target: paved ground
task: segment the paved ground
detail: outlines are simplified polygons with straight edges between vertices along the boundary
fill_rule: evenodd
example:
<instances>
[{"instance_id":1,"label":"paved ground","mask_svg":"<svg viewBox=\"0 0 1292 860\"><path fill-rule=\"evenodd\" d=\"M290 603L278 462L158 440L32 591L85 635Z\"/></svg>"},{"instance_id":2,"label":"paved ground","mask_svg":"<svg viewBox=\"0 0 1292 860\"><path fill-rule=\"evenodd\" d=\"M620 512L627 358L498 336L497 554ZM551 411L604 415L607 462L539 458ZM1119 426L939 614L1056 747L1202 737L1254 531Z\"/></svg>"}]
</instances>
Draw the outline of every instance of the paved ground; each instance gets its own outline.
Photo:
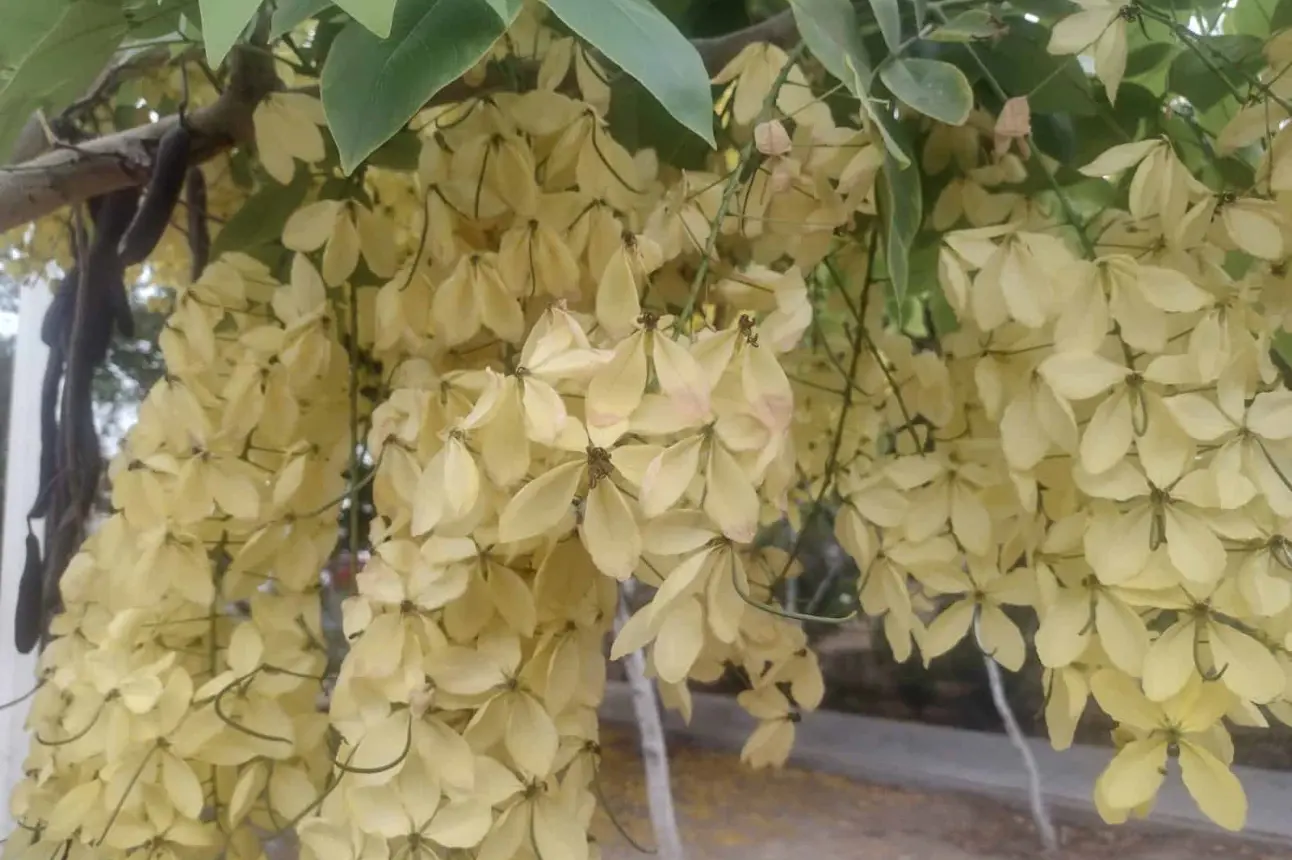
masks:
<instances>
[{"instance_id":1,"label":"paved ground","mask_svg":"<svg viewBox=\"0 0 1292 860\"><path fill-rule=\"evenodd\" d=\"M822 711L807 715L799 725L791 762L815 772L831 773L865 782L933 793L961 792L1026 805L1026 776L1015 748L1001 735ZM1042 774L1042 786L1049 804L1088 818L1094 815L1091 791L1095 780L1113 753L1108 748L1077 745L1059 753L1043 740L1029 742ZM1235 771L1247 791L1249 806L1247 833L1292 844L1292 772L1236 767ZM729 751L738 750L753 727L752 721L730 697L695 692L693 721L686 727L675 713L665 713L666 725L674 737L683 737L706 747ZM1154 822L1195 829L1204 834L1224 833L1200 813L1174 771L1160 792L1152 818ZM602 710L605 722L632 725L632 710L625 685L610 684Z\"/></svg>"},{"instance_id":2,"label":"paved ground","mask_svg":"<svg viewBox=\"0 0 1292 860\"><path fill-rule=\"evenodd\" d=\"M675 794L690 860L1032 860L1041 854L1030 820L1014 808L992 800L868 784L844 777L799 769L754 773L740 765L734 755L675 740L671 741ZM1070 820L1061 826L1064 849L1059 860L1292 860L1292 848L1239 842L1205 833L1102 827ZM618 821L644 847L652 844L634 732L620 728L605 732L602 789ZM632 860L643 857L617 831L605 814L599 811L594 831L603 845L604 860Z\"/></svg>"}]
</instances>

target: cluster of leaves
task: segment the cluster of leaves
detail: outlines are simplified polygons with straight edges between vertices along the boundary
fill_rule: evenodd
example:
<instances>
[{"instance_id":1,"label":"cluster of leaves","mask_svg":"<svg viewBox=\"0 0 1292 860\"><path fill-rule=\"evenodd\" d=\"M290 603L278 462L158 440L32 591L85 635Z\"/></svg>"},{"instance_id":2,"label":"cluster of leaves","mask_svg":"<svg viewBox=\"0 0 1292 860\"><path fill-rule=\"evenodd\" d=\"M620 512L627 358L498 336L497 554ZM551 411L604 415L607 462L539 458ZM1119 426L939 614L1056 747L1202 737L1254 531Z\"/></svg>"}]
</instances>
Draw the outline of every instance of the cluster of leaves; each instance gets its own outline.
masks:
<instances>
[{"instance_id":1,"label":"cluster of leaves","mask_svg":"<svg viewBox=\"0 0 1292 860\"><path fill-rule=\"evenodd\" d=\"M1292 58L1279 4L1025 4L993 9L872 1L866 22L846 0L792 0L800 47L751 42L715 71L716 115L699 51L641 2L281 2L270 48L299 74L255 109L256 161L238 151L210 170L222 256L194 284L176 289L159 340L166 365L112 469L114 513L64 576L65 605L31 711L36 738L13 807L26 830L5 852L261 854L257 833L293 828L314 860L368 856L587 857L597 769L597 710L617 583L633 577L655 591L614 640L612 657L644 648L667 703L689 714L688 684L736 668L749 683L739 700L760 721L743 754L755 766L785 761L799 716L822 701L820 672L797 615L776 606L797 556L759 543L759 530L788 516L799 542L826 510L855 565L861 609L881 620L895 657L934 659L968 636L1008 670L1023 669L1030 647L1004 606L1034 610L1052 740L1065 747L1091 698L1117 722L1118 753L1094 789L1100 811L1112 822L1147 813L1173 758L1204 813L1236 830L1247 814L1226 725L1291 721L1292 399L1272 357L1292 296L1284 261L1292 234L1283 72ZM373 554L343 610L347 653L323 715L315 705L325 663L316 574L337 541L337 508L347 502L354 548L365 473L371 488ZM613 66L635 79L692 137L722 145L686 167L662 149L636 145L631 96ZM209 60L266 28L255 2L201 4ZM33 249L53 235L39 227L12 240ZM1093 54L1098 91L1071 54ZM465 94L425 108L451 82ZM245 599L249 617L222 611Z\"/></svg>"}]
</instances>

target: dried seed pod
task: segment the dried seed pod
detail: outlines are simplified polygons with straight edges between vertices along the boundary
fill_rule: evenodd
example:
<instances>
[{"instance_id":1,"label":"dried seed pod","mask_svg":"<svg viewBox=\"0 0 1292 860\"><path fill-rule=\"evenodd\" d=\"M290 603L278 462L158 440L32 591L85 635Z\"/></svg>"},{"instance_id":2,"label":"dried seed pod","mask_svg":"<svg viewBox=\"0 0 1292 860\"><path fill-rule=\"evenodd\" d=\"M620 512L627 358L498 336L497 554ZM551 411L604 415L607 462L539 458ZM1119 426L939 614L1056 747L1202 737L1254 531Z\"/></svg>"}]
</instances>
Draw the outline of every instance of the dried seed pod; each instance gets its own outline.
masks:
<instances>
[{"instance_id":1,"label":"dried seed pod","mask_svg":"<svg viewBox=\"0 0 1292 860\"><path fill-rule=\"evenodd\" d=\"M117 247L123 265L129 266L143 261L152 253L169 223L188 173L190 147L192 135L183 119L162 136L154 162L152 173L142 201L133 219Z\"/></svg>"}]
</instances>

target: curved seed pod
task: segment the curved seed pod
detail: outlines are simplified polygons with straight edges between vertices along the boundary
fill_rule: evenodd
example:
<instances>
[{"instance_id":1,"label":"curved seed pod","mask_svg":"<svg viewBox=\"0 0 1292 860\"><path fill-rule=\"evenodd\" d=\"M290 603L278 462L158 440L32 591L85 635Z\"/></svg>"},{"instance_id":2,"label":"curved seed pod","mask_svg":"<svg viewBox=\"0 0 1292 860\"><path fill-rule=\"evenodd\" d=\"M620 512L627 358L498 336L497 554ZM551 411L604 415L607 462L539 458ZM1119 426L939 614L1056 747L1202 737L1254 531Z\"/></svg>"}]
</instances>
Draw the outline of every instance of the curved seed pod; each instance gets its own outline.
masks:
<instances>
[{"instance_id":1,"label":"curved seed pod","mask_svg":"<svg viewBox=\"0 0 1292 860\"><path fill-rule=\"evenodd\" d=\"M209 262L211 245L207 211L207 188L203 171L195 166L189 169L185 185L188 240L191 256L191 265L190 276L192 281L197 281Z\"/></svg>"},{"instance_id":2,"label":"curved seed pod","mask_svg":"<svg viewBox=\"0 0 1292 860\"><path fill-rule=\"evenodd\" d=\"M90 254L106 259L108 252L116 253L120 244L124 242L123 238L138 219L140 206L140 191L136 188L125 188L104 195L99 206L92 209L94 228L94 233L90 247ZM122 266L131 265L123 259Z\"/></svg>"},{"instance_id":3,"label":"curved seed pod","mask_svg":"<svg viewBox=\"0 0 1292 860\"><path fill-rule=\"evenodd\" d=\"M61 608L59 584L63 572L84 539L87 519L102 470L102 460L94 424L91 387L94 369L106 359L115 323L128 335L134 328L124 281L124 265L117 248L138 214L138 191L128 189L103 196L93 208L96 215L93 239L82 250L77 264L69 271L42 325L42 337L52 345L42 389L42 423L41 489L31 514L45 519L47 546L43 565L29 540L28 562L20 586L15 621L16 647L29 652L47 635L48 622Z\"/></svg>"},{"instance_id":4,"label":"curved seed pod","mask_svg":"<svg viewBox=\"0 0 1292 860\"><path fill-rule=\"evenodd\" d=\"M120 269L116 269L111 275L111 281L106 280L100 286L107 290L107 296L111 317L121 335L126 338L133 338L135 333L134 319L129 300L129 294ZM103 348L106 356L106 341ZM108 335L109 341L111 336L109 328Z\"/></svg>"},{"instance_id":5,"label":"curved seed pod","mask_svg":"<svg viewBox=\"0 0 1292 860\"><path fill-rule=\"evenodd\" d=\"M105 325L92 325L88 335L93 337L84 355L95 364L101 362L106 355L114 323L124 337L134 337L134 321L124 280L124 269L128 264L118 251L118 246L128 241L128 233L137 223L142 211L138 189L124 189L107 195L95 224L96 230L89 252L87 263L91 281L87 286L86 299L97 314L102 312Z\"/></svg>"},{"instance_id":6,"label":"curved seed pod","mask_svg":"<svg viewBox=\"0 0 1292 860\"><path fill-rule=\"evenodd\" d=\"M143 261L151 254L166 229L183 187L188 169L191 133L184 123L180 122L170 129L161 139L148 186L137 212L117 247L123 266L129 266Z\"/></svg>"},{"instance_id":7,"label":"curved seed pod","mask_svg":"<svg viewBox=\"0 0 1292 860\"><path fill-rule=\"evenodd\" d=\"M73 266L67 273L54 294L53 299L46 311L42 320L41 331L41 341L51 348L64 345L75 308L75 295L79 277L79 267Z\"/></svg>"},{"instance_id":8,"label":"curved seed pod","mask_svg":"<svg viewBox=\"0 0 1292 860\"><path fill-rule=\"evenodd\" d=\"M57 453L59 392L64 362L63 350L60 345L52 349L48 358L43 381L40 412L41 432L41 447L38 494L27 517L34 519L43 518L47 511L56 468Z\"/></svg>"},{"instance_id":9,"label":"curved seed pod","mask_svg":"<svg viewBox=\"0 0 1292 860\"><path fill-rule=\"evenodd\" d=\"M34 649L39 639L42 626L42 583L44 566L39 541L29 526L26 542L26 559L19 585L15 611L14 642L16 650L22 654L28 654Z\"/></svg>"}]
</instances>

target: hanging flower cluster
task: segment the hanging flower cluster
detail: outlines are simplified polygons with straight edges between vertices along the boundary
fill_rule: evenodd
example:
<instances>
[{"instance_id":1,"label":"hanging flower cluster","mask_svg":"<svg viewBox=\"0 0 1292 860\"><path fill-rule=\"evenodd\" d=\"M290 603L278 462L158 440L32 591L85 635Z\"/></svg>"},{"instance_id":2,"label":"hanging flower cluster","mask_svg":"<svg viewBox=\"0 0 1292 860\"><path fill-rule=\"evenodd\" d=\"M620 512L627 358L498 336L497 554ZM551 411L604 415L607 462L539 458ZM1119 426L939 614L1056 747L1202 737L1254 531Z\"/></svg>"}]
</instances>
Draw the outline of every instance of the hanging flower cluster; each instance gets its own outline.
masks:
<instances>
[{"instance_id":1,"label":"hanging flower cluster","mask_svg":"<svg viewBox=\"0 0 1292 860\"><path fill-rule=\"evenodd\" d=\"M1028 175L1014 155L985 156L989 123L932 130L924 152L923 170L934 176L954 165L961 176L947 183L931 217L942 235L937 280L960 325L933 353L875 336L882 378L866 363L845 378L871 410L865 451L838 484L844 504L836 521L837 536L862 568L861 599L865 612L878 617L899 659L919 649L927 662L972 632L982 650L1011 671L1023 667L1028 649L1011 606L1033 608L1041 621L1033 644L1045 673L1047 723L1055 747L1068 747L1090 697L1117 722L1118 753L1095 787L1095 802L1110 822L1148 813L1173 756L1202 811L1226 828L1240 829L1246 817L1245 793L1229 769L1234 749L1224 721L1250 727L1291 720L1287 626L1292 597L1285 532L1292 499L1292 397L1269 354L1287 299L1282 267L1289 216L1271 179L1242 196L1214 190L1193 178L1165 139L1114 146L1081 171L1091 178L1127 179L1122 205L1082 222L1062 194L1029 198L1010 189ZM1257 175L1277 177L1280 151L1275 149Z\"/></svg>"},{"instance_id":2,"label":"hanging flower cluster","mask_svg":"<svg viewBox=\"0 0 1292 860\"><path fill-rule=\"evenodd\" d=\"M1054 167L1029 147L1025 99L956 127L925 121L914 169L940 182L922 229L939 240L920 295L898 295L891 232L894 163L875 121L832 111L798 54L751 44L718 73L720 118L735 147L686 172L618 142L607 119L613 93L601 61L529 7L466 81L482 83L489 62L525 61L537 83L426 109L412 124L422 144L416 173L369 168L344 181L323 181L319 103L297 92L273 95L254 117L267 188L310 179L311 191L259 258L228 252L175 296L161 343L167 367L112 469L114 513L74 561L31 718L36 737L13 808L26 830L5 851L164 852L259 858L263 836L294 829L309 860L470 855L486 860L591 858L604 654L620 583L633 578L654 590L613 641L611 658L642 649L667 703L690 716L689 684L736 671L749 685L738 701L759 721L742 754L755 767L786 760L800 716L822 702L822 677L797 615L777 603L798 562L758 538L786 516L798 530L831 507L838 541L858 564L860 609L879 620L897 659L934 659L968 636L1007 670L1021 671L1033 649L1045 672L1050 738L1067 747L1090 698L1117 722L1118 753L1094 789L1109 821L1147 813L1173 757L1203 811L1225 827L1241 828L1247 811L1226 726L1291 722L1292 398L1269 354L1289 311L1286 129L1273 137L1257 186L1239 195L1193 179L1168 140L1135 141L1106 151L1081 171L1120 190L1119 205L1096 212L1030 180ZM324 663L317 576L336 544L341 501L355 524L360 470L372 486L371 556L343 609L348 651L320 713ZM1126 20L1090 4L1054 31L1053 53L1093 50L1111 99L1120 84ZM912 340L910 310L939 300L955 324ZM1262 139L1246 108L1222 137L1235 148ZM1040 621L1031 643L1019 626L1029 612Z\"/></svg>"},{"instance_id":3,"label":"hanging flower cluster","mask_svg":"<svg viewBox=\"0 0 1292 860\"><path fill-rule=\"evenodd\" d=\"M141 404L139 419L111 466L113 514L88 540L62 580L65 612L54 621L55 640L41 657L42 679L28 722L36 738L10 807L24 828L7 842L6 852L54 852L69 844L74 855L228 850L247 859L261 856L258 833L279 828L311 807L328 778L327 718L315 705L326 658L320 627L317 573L336 542L336 511L317 500L345 493L341 465L348 461L346 359L322 280L308 258L295 258L289 284L276 284L265 267L248 257L230 254L211 266L197 283L178 291L160 342L168 372Z\"/></svg>"},{"instance_id":4,"label":"hanging flower cluster","mask_svg":"<svg viewBox=\"0 0 1292 860\"><path fill-rule=\"evenodd\" d=\"M602 644L616 606L616 583L635 576L658 591L618 637L615 653L649 647L650 664L670 701L689 712L688 678L716 679L728 664L742 667L754 686L744 702L763 723L745 751L754 763L780 763L788 753L798 711L817 707L823 694L820 675L799 628L770 606L772 586L786 573L785 555L752 546L761 523L778 516L793 478L793 394L777 355L795 344L812 316L802 275L717 257L718 234L740 235L737 221L712 226L727 177L689 173L667 189L649 153L632 155L609 134L599 96L582 101L542 85L533 91L473 101L425 116L419 182L425 206L418 252L376 293L373 344L391 390L372 415L367 445L376 462L374 559L357 578L358 595L345 606L345 630L352 644L332 695L331 720L341 739L339 787L301 828L302 843L321 860L364 849L476 850L481 857L586 857L594 796L598 706L605 686ZM288 231L330 235L324 256L350 241L332 202L301 210L329 226ZM726 307L724 323L709 326L685 308ZM723 275L711 296L697 266ZM765 289L776 301L737 299L742 291Z\"/></svg>"}]
</instances>

